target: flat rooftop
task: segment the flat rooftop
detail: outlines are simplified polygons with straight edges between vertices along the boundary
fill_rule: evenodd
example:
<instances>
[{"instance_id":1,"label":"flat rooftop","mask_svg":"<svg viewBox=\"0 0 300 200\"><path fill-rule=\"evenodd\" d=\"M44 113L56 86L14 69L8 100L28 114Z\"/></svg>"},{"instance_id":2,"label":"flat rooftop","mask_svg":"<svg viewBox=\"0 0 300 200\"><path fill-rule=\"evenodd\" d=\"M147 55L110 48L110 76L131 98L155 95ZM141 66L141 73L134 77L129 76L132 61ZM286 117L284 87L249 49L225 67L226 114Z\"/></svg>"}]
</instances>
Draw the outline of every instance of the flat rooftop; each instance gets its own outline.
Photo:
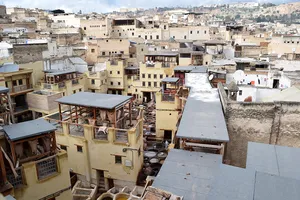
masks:
<instances>
[{"instance_id":1,"label":"flat rooftop","mask_svg":"<svg viewBox=\"0 0 300 200\"><path fill-rule=\"evenodd\" d=\"M210 154L199 152L193 152L175 149L172 149L169 153L152 186L158 188L162 189L180 196L184 196L184 199L191 200L196 200L205 199L210 189L214 175L216 174L220 164L222 163L222 156L215 154Z\"/></svg>"},{"instance_id":2,"label":"flat rooftop","mask_svg":"<svg viewBox=\"0 0 300 200\"><path fill-rule=\"evenodd\" d=\"M190 93L185 106L181 121L179 125L178 130L176 137L181 138L191 139L195 139L207 141L222 142L228 142L229 138L226 124L223 112L221 103L219 98L219 94L217 89L212 87L209 82L207 73L186 73L186 86L191 88Z\"/></svg>"},{"instance_id":3,"label":"flat rooftop","mask_svg":"<svg viewBox=\"0 0 300 200\"><path fill-rule=\"evenodd\" d=\"M8 93L9 91L9 89L5 87L1 86L0 87L0 93Z\"/></svg>"},{"instance_id":4,"label":"flat rooftop","mask_svg":"<svg viewBox=\"0 0 300 200\"><path fill-rule=\"evenodd\" d=\"M118 106L127 102L133 97L129 96L118 95L106 94L96 93L86 92L80 92L69 96L65 96L61 98L56 100L58 102L62 104L73 105L81 106L86 107L90 107L108 109L113 109Z\"/></svg>"},{"instance_id":5,"label":"flat rooftop","mask_svg":"<svg viewBox=\"0 0 300 200\"><path fill-rule=\"evenodd\" d=\"M74 70L48 70L44 71L44 72L50 75L56 76L57 75L62 75L71 73L75 73L78 71Z\"/></svg>"},{"instance_id":6,"label":"flat rooftop","mask_svg":"<svg viewBox=\"0 0 300 200\"><path fill-rule=\"evenodd\" d=\"M15 141L32 137L48 133L56 130L56 128L44 119L36 119L38 120L34 120L20 123L3 126L3 129L8 138L12 141Z\"/></svg>"},{"instance_id":7,"label":"flat rooftop","mask_svg":"<svg viewBox=\"0 0 300 200\"><path fill-rule=\"evenodd\" d=\"M174 57L179 55L179 53L169 52L155 52L151 53L145 54L145 56L164 56L169 57L167 56L171 57Z\"/></svg>"},{"instance_id":8,"label":"flat rooftop","mask_svg":"<svg viewBox=\"0 0 300 200\"><path fill-rule=\"evenodd\" d=\"M292 200L296 200L300 199L300 181L294 179L282 177L252 170L240 168L235 167L227 165L221 165L217 175L215 176L212 184L211 185L211 189L208 195L207 200L265 200L269 199L276 200L281 200L285 199Z\"/></svg>"},{"instance_id":9,"label":"flat rooftop","mask_svg":"<svg viewBox=\"0 0 300 200\"><path fill-rule=\"evenodd\" d=\"M300 180L300 175L299 171L300 165L300 148L295 148L283 146L273 145L258 143L248 142L247 161L246 165L247 169L253 169L257 171L263 172L274 175Z\"/></svg>"}]
</instances>

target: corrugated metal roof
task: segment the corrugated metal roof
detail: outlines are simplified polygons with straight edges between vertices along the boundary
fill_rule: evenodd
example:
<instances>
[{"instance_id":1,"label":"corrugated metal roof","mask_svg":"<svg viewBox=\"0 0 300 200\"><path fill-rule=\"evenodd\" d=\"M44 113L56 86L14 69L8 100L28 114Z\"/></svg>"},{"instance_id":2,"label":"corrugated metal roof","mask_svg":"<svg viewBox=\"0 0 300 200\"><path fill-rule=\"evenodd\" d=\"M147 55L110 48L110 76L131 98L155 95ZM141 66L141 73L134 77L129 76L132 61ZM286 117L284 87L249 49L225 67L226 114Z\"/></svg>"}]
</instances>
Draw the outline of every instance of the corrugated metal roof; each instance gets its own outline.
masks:
<instances>
[{"instance_id":1,"label":"corrugated metal roof","mask_svg":"<svg viewBox=\"0 0 300 200\"><path fill-rule=\"evenodd\" d=\"M184 196L184 199L192 200L196 200L205 199L210 189L212 183L212 179L217 172L219 166L222 162L222 156L215 154L210 154L199 152L193 152L175 149L172 149L170 152L163 165L154 181L153 186L162 189L180 196Z\"/></svg>"},{"instance_id":2,"label":"corrugated metal roof","mask_svg":"<svg viewBox=\"0 0 300 200\"><path fill-rule=\"evenodd\" d=\"M9 89L5 87L1 86L0 87L0 93L8 93L9 91Z\"/></svg>"},{"instance_id":3,"label":"corrugated metal roof","mask_svg":"<svg viewBox=\"0 0 300 200\"><path fill-rule=\"evenodd\" d=\"M108 109L112 109L119 105L124 103L132 98L131 96L116 95L86 92L80 92L75 94L68 96L63 97L57 100L56 101L63 104L74 105L89 107L101 108Z\"/></svg>"},{"instance_id":4,"label":"corrugated metal roof","mask_svg":"<svg viewBox=\"0 0 300 200\"><path fill-rule=\"evenodd\" d=\"M66 74L78 72L75 70L49 70L47 71L43 71L46 73L50 75L54 75L53 76L57 75L61 75Z\"/></svg>"},{"instance_id":5,"label":"corrugated metal roof","mask_svg":"<svg viewBox=\"0 0 300 200\"><path fill-rule=\"evenodd\" d=\"M163 79L162 82L173 83L175 83L179 81L179 78L175 77L167 77Z\"/></svg>"},{"instance_id":6,"label":"corrugated metal roof","mask_svg":"<svg viewBox=\"0 0 300 200\"><path fill-rule=\"evenodd\" d=\"M175 56L178 56L178 53L176 52L155 52L151 53L145 54L145 56L173 56L171 57Z\"/></svg>"},{"instance_id":7,"label":"corrugated metal roof","mask_svg":"<svg viewBox=\"0 0 300 200\"><path fill-rule=\"evenodd\" d=\"M258 172L256 173L255 188L255 192L253 200L299 200L300 198L300 181L294 179L276 176L264 173ZM299 170L298 173L299 175Z\"/></svg>"},{"instance_id":8,"label":"corrugated metal roof","mask_svg":"<svg viewBox=\"0 0 300 200\"><path fill-rule=\"evenodd\" d=\"M10 140L14 141L31 137L35 136L40 135L51 132L56 130L56 128L44 119L36 119L38 120L34 120L20 123L16 124L9 125L3 126L3 129Z\"/></svg>"},{"instance_id":9,"label":"corrugated metal roof","mask_svg":"<svg viewBox=\"0 0 300 200\"><path fill-rule=\"evenodd\" d=\"M219 172L214 178L213 184L212 184L210 192L208 195L207 200L253 200L255 180L255 176L256 172L253 170L248 170L227 165L221 165Z\"/></svg>"},{"instance_id":10,"label":"corrugated metal roof","mask_svg":"<svg viewBox=\"0 0 300 200\"><path fill-rule=\"evenodd\" d=\"M10 63L5 63L2 65L0 65L0 73L4 73L15 72L19 71L19 65Z\"/></svg>"},{"instance_id":11,"label":"corrugated metal roof","mask_svg":"<svg viewBox=\"0 0 300 200\"><path fill-rule=\"evenodd\" d=\"M186 138L203 140L210 141L225 142L229 141L229 138L226 125L221 103L220 101L218 92L216 88L212 88L210 84L206 73L186 73L186 86L191 88L191 90L185 106L181 121L179 125L178 131L176 136L179 138Z\"/></svg>"},{"instance_id":12,"label":"corrugated metal roof","mask_svg":"<svg viewBox=\"0 0 300 200\"><path fill-rule=\"evenodd\" d=\"M87 61L86 63L82 58L78 57L72 57L68 59L74 64L87 65Z\"/></svg>"},{"instance_id":13,"label":"corrugated metal roof","mask_svg":"<svg viewBox=\"0 0 300 200\"><path fill-rule=\"evenodd\" d=\"M248 169L254 169L258 171L281 176L300 180L300 175L299 171L300 165L300 149L296 148L274 145L270 145L258 143L249 142L248 144L247 161L247 165L246 165Z\"/></svg>"}]
</instances>

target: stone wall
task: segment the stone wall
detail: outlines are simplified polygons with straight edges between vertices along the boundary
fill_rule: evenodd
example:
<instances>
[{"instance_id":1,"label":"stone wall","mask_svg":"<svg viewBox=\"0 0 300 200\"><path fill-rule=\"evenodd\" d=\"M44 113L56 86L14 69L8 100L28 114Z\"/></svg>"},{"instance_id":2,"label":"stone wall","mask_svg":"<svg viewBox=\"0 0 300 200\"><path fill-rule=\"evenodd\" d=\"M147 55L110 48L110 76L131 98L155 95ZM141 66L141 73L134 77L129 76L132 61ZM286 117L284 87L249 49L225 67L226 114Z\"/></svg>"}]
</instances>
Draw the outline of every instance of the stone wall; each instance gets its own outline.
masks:
<instances>
[{"instance_id":1,"label":"stone wall","mask_svg":"<svg viewBox=\"0 0 300 200\"><path fill-rule=\"evenodd\" d=\"M32 63L30 62L42 61L43 59L42 52L48 49L48 48L47 44L17 44L19 45L14 45L13 48L14 53L13 54L15 63L19 64Z\"/></svg>"},{"instance_id":2,"label":"stone wall","mask_svg":"<svg viewBox=\"0 0 300 200\"><path fill-rule=\"evenodd\" d=\"M219 84L218 86L224 111L230 140L226 148L225 159L232 165L240 167L246 167L247 149L247 145L249 141L262 143L296 147L300 147L300 102L278 102L256 103L234 102L228 99L224 90L223 86Z\"/></svg>"}]
</instances>

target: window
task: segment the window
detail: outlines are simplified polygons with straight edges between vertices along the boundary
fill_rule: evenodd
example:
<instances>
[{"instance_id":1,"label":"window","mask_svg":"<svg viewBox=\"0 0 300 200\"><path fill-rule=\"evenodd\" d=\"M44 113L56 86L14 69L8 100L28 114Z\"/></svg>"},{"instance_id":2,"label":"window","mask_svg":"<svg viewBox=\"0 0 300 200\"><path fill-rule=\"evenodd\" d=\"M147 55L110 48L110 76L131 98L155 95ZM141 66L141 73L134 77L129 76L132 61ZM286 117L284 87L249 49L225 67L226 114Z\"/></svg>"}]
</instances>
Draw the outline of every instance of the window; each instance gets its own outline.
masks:
<instances>
[{"instance_id":1,"label":"window","mask_svg":"<svg viewBox=\"0 0 300 200\"><path fill-rule=\"evenodd\" d=\"M60 148L63 150L67 151L67 146L61 145L60 144Z\"/></svg>"},{"instance_id":2,"label":"window","mask_svg":"<svg viewBox=\"0 0 300 200\"><path fill-rule=\"evenodd\" d=\"M118 85L121 85L121 82L118 82Z\"/></svg>"},{"instance_id":3,"label":"window","mask_svg":"<svg viewBox=\"0 0 300 200\"><path fill-rule=\"evenodd\" d=\"M82 146L77 146L77 152L81 152L82 154L83 150Z\"/></svg>"},{"instance_id":4,"label":"window","mask_svg":"<svg viewBox=\"0 0 300 200\"><path fill-rule=\"evenodd\" d=\"M163 74L160 74L160 79L163 79Z\"/></svg>"},{"instance_id":5,"label":"window","mask_svg":"<svg viewBox=\"0 0 300 200\"><path fill-rule=\"evenodd\" d=\"M113 82L111 82L111 85L113 85Z\"/></svg>"},{"instance_id":6,"label":"window","mask_svg":"<svg viewBox=\"0 0 300 200\"><path fill-rule=\"evenodd\" d=\"M175 36L173 36L173 39L175 39Z\"/></svg>"},{"instance_id":7,"label":"window","mask_svg":"<svg viewBox=\"0 0 300 200\"><path fill-rule=\"evenodd\" d=\"M110 71L110 74L112 74L112 71Z\"/></svg>"},{"instance_id":8,"label":"window","mask_svg":"<svg viewBox=\"0 0 300 200\"><path fill-rule=\"evenodd\" d=\"M105 52L102 52L102 56L105 56Z\"/></svg>"},{"instance_id":9,"label":"window","mask_svg":"<svg viewBox=\"0 0 300 200\"><path fill-rule=\"evenodd\" d=\"M159 35L156 35L156 39L159 40Z\"/></svg>"},{"instance_id":10,"label":"window","mask_svg":"<svg viewBox=\"0 0 300 200\"><path fill-rule=\"evenodd\" d=\"M242 93L242 90L239 90L239 94L241 97Z\"/></svg>"},{"instance_id":11,"label":"window","mask_svg":"<svg viewBox=\"0 0 300 200\"><path fill-rule=\"evenodd\" d=\"M142 86L145 86L145 82L142 82Z\"/></svg>"},{"instance_id":12,"label":"window","mask_svg":"<svg viewBox=\"0 0 300 200\"><path fill-rule=\"evenodd\" d=\"M5 82L5 85L7 89L8 87L8 82Z\"/></svg>"},{"instance_id":13,"label":"window","mask_svg":"<svg viewBox=\"0 0 300 200\"><path fill-rule=\"evenodd\" d=\"M192 31L190 31L190 34L192 34Z\"/></svg>"},{"instance_id":14,"label":"window","mask_svg":"<svg viewBox=\"0 0 300 200\"><path fill-rule=\"evenodd\" d=\"M93 89L90 91L93 93L95 93L95 90Z\"/></svg>"},{"instance_id":15,"label":"window","mask_svg":"<svg viewBox=\"0 0 300 200\"><path fill-rule=\"evenodd\" d=\"M17 81L15 80L12 81L13 85L13 86L17 86Z\"/></svg>"},{"instance_id":16,"label":"window","mask_svg":"<svg viewBox=\"0 0 300 200\"><path fill-rule=\"evenodd\" d=\"M76 90L73 90L73 94L77 93L76 92Z\"/></svg>"},{"instance_id":17,"label":"window","mask_svg":"<svg viewBox=\"0 0 300 200\"><path fill-rule=\"evenodd\" d=\"M154 82L154 87L157 87L157 82Z\"/></svg>"},{"instance_id":18,"label":"window","mask_svg":"<svg viewBox=\"0 0 300 200\"><path fill-rule=\"evenodd\" d=\"M199 31L197 31L197 34L199 34Z\"/></svg>"},{"instance_id":19,"label":"window","mask_svg":"<svg viewBox=\"0 0 300 200\"><path fill-rule=\"evenodd\" d=\"M121 36L121 33L119 33L119 36Z\"/></svg>"},{"instance_id":20,"label":"window","mask_svg":"<svg viewBox=\"0 0 300 200\"><path fill-rule=\"evenodd\" d=\"M108 40L105 41L108 42Z\"/></svg>"},{"instance_id":21,"label":"window","mask_svg":"<svg viewBox=\"0 0 300 200\"><path fill-rule=\"evenodd\" d=\"M122 42L122 40L119 41Z\"/></svg>"},{"instance_id":22,"label":"window","mask_svg":"<svg viewBox=\"0 0 300 200\"><path fill-rule=\"evenodd\" d=\"M94 86L95 82L95 79L92 79L91 81L91 85L92 83Z\"/></svg>"},{"instance_id":23,"label":"window","mask_svg":"<svg viewBox=\"0 0 300 200\"><path fill-rule=\"evenodd\" d=\"M152 40L152 35L150 35L150 40Z\"/></svg>"},{"instance_id":24,"label":"window","mask_svg":"<svg viewBox=\"0 0 300 200\"><path fill-rule=\"evenodd\" d=\"M151 87L151 82L148 82L148 86Z\"/></svg>"},{"instance_id":25,"label":"window","mask_svg":"<svg viewBox=\"0 0 300 200\"><path fill-rule=\"evenodd\" d=\"M142 78L145 78L145 74L142 74Z\"/></svg>"},{"instance_id":26,"label":"window","mask_svg":"<svg viewBox=\"0 0 300 200\"><path fill-rule=\"evenodd\" d=\"M23 80L21 79L18 80L19 85L23 85Z\"/></svg>"},{"instance_id":27,"label":"window","mask_svg":"<svg viewBox=\"0 0 300 200\"><path fill-rule=\"evenodd\" d=\"M115 164L122 164L122 157L120 156L115 156Z\"/></svg>"},{"instance_id":28,"label":"window","mask_svg":"<svg viewBox=\"0 0 300 200\"><path fill-rule=\"evenodd\" d=\"M134 36L134 32L132 32L132 36Z\"/></svg>"},{"instance_id":29,"label":"window","mask_svg":"<svg viewBox=\"0 0 300 200\"><path fill-rule=\"evenodd\" d=\"M86 30L86 27L84 27L84 30Z\"/></svg>"},{"instance_id":30,"label":"window","mask_svg":"<svg viewBox=\"0 0 300 200\"><path fill-rule=\"evenodd\" d=\"M151 78L151 74L148 74L148 78Z\"/></svg>"},{"instance_id":31,"label":"window","mask_svg":"<svg viewBox=\"0 0 300 200\"><path fill-rule=\"evenodd\" d=\"M120 71L117 71L117 74L120 74Z\"/></svg>"},{"instance_id":32,"label":"window","mask_svg":"<svg viewBox=\"0 0 300 200\"><path fill-rule=\"evenodd\" d=\"M157 74L154 74L154 79L157 79Z\"/></svg>"},{"instance_id":33,"label":"window","mask_svg":"<svg viewBox=\"0 0 300 200\"><path fill-rule=\"evenodd\" d=\"M120 54L124 54L124 51L120 51Z\"/></svg>"},{"instance_id":34,"label":"window","mask_svg":"<svg viewBox=\"0 0 300 200\"><path fill-rule=\"evenodd\" d=\"M128 88L129 90L131 86L128 86Z\"/></svg>"},{"instance_id":35,"label":"window","mask_svg":"<svg viewBox=\"0 0 300 200\"><path fill-rule=\"evenodd\" d=\"M91 49L91 52L94 53L95 53L95 49Z\"/></svg>"},{"instance_id":36,"label":"window","mask_svg":"<svg viewBox=\"0 0 300 200\"><path fill-rule=\"evenodd\" d=\"M184 36L184 40L185 39L188 37Z\"/></svg>"},{"instance_id":37,"label":"window","mask_svg":"<svg viewBox=\"0 0 300 200\"><path fill-rule=\"evenodd\" d=\"M143 48L141 50L143 53Z\"/></svg>"},{"instance_id":38,"label":"window","mask_svg":"<svg viewBox=\"0 0 300 200\"><path fill-rule=\"evenodd\" d=\"M142 155L141 154L141 148L139 148L138 151L138 156Z\"/></svg>"},{"instance_id":39,"label":"window","mask_svg":"<svg viewBox=\"0 0 300 200\"><path fill-rule=\"evenodd\" d=\"M204 33L205 34L208 32L205 30Z\"/></svg>"},{"instance_id":40,"label":"window","mask_svg":"<svg viewBox=\"0 0 300 200\"><path fill-rule=\"evenodd\" d=\"M147 35L145 35L145 39L147 40Z\"/></svg>"},{"instance_id":41,"label":"window","mask_svg":"<svg viewBox=\"0 0 300 200\"><path fill-rule=\"evenodd\" d=\"M164 27L165 30L167 28L165 24Z\"/></svg>"},{"instance_id":42,"label":"window","mask_svg":"<svg viewBox=\"0 0 300 200\"><path fill-rule=\"evenodd\" d=\"M81 90L83 89L79 89L79 92L83 91Z\"/></svg>"}]
</instances>

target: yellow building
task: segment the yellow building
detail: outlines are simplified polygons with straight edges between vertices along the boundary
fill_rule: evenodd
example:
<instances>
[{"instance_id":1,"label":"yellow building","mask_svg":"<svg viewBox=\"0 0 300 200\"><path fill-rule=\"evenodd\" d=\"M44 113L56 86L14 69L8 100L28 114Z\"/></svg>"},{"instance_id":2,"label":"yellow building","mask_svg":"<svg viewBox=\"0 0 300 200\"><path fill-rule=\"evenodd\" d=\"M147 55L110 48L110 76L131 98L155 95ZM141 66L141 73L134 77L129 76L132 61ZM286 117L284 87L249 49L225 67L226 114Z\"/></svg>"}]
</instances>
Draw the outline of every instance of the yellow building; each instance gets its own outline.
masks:
<instances>
[{"instance_id":1,"label":"yellow building","mask_svg":"<svg viewBox=\"0 0 300 200\"><path fill-rule=\"evenodd\" d=\"M14 64L6 64L1 67L2 68L0 72L0 86L7 87L10 91L10 95L12 102L12 107L14 118L16 122L20 122L32 119L31 112L29 111L26 99L26 94L33 91L32 80L32 76L33 70L31 69L27 69L19 68L19 66Z\"/></svg>"},{"instance_id":2,"label":"yellow building","mask_svg":"<svg viewBox=\"0 0 300 200\"><path fill-rule=\"evenodd\" d=\"M107 72L104 68L103 70L94 72L93 71L84 73L87 75L86 82L86 86L87 90L96 93L107 93L107 83L108 81Z\"/></svg>"},{"instance_id":3,"label":"yellow building","mask_svg":"<svg viewBox=\"0 0 300 200\"><path fill-rule=\"evenodd\" d=\"M79 73L75 70L48 70L50 71L45 71L44 77L44 82L41 83L40 89L49 90L47 91L56 92L60 92L65 96L66 96L80 92L85 90L86 83L86 78L85 74L81 74Z\"/></svg>"},{"instance_id":4,"label":"yellow building","mask_svg":"<svg viewBox=\"0 0 300 200\"><path fill-rule=\"evenodd\" d=\"M167 77L172 77L174 73L174 67L178 65L178 53L166 52L157 52L145 55L145 61L140 64L140 77L139 86L136 85L135 88L136 90L134 91L138 96L139 101L143 101L148 102L154 98L155 93L159 91L161 86L161 80Z\"/></svg>"},{"instance_id":5,"label":"yellow building","mask_svg":"<svg viewBox=\"0 0 300 200\"><path fill-rule=\"evenodd\" d=\"M182 91L182 87L179 87L179 78L166 78L162 80L162 87L160 91L156 93L156 138L166 140L171 143L174 143L175 134L177 130L177 125L180 115L182 108L182 100L180 99Z\"/></svg>"},{"instance_id":6,"label":"yellow building","mask_svg":"<svg viewBox=\"0 0 300 200\"><path fill-rule=\"evenodd\" d=\"M138 174L142 168L143 158L143 134L142 109L132 109L132 97L126 96L85 92L81 92L70 96L66 96L57 100L61 111L56 115L45 117L52 122L56 122L59 128L56 133L57 142L62 149L66 149L68 153L70 168L77 176L81 181L94 184L103 189L108 189L117 186L135 185Z\"/></svg>"},{"instance_id":7,"label":"yellow building","mask_svg":"<svg viewBox=\"0 0 300 200\"><path fill-rule=\"evenodd\" d=\"M0 142L1 146L0 157L0 167L1 171L0 182L0 187L1 193L5 196L10 194L18 200L39 199L46 199L71 200L72 198L67 153L63 150L57 150L55 135L55 127L43 119L40 119L21 123L3 126L3 131L0 132Z\"/></svg>"}]
</instances>

